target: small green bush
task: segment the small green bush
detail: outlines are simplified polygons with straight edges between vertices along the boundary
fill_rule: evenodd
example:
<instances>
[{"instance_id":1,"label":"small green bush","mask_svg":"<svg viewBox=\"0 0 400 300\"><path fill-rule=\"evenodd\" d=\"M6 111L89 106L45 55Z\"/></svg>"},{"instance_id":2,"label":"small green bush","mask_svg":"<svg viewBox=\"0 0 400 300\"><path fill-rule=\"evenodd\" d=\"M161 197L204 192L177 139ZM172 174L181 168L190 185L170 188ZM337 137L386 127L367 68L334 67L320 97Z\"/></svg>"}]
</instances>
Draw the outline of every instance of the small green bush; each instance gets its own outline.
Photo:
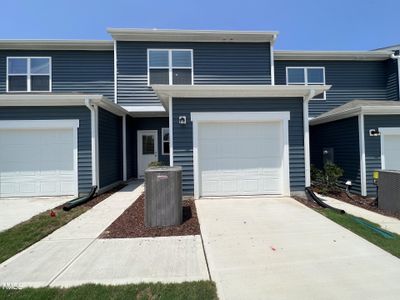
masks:
<instances>
[{"instance_id":1,"label":"small green bush","mask_svg":"<svg viewBox=\"0 0 400 300\"><path fill-rule=\"evenodd\" d=\"M338 192L338 184L339 180L343 175L343 169L333 163L329 162L324 165L323 171L319 169L312 165L311 168L311 178L314 184L319 188L320 188L320 192L324 194Z\"/></svg>"},{"instance_id":2,"label":"small green bush","mask_svg":"<svg viewBox=\"0 0 400 300\"><path fill-rule=\"evenodd\" d=\"M148 166L149 168L154 167L159 167L167 165L163 162L161 161L152 161L154 162L150 162Z\"/></svg>"}]
</instances>

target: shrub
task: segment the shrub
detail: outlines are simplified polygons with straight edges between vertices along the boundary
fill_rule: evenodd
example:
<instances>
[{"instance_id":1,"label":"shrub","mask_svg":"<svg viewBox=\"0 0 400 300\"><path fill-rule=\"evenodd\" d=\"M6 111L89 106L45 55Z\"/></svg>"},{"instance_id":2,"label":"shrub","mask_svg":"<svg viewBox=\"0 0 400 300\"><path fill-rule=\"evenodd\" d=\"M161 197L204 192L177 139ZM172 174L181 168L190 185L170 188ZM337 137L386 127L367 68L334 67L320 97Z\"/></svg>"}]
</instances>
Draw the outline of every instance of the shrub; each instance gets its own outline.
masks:
<instances>
[{"instance_id":1,"label":"shrub","mask_svg":"<svg viewBox=\"0 0 400 300\"><path fill-rule=\"evenodd\" d=\"M161 161L152 161L154 162L150 162L148 166L149 168L154 167L158 167L167 165L163 162Z\"/></svg>"},{"instance_id":2,"label":"shrub","mask_svg":"<svg viewBox=\"0 0 400 300\"><path fill-rule=\"evenodd\" d=\"M338 188L338 184L339 178L343 177L343 169L333 163L329 162L324 165L323 170L318 170L315 166L311 166L311 177L313 182L316 186L320 188L320 192L324 194L329 193L337 192Z\"/></svg>"}]
</instances>

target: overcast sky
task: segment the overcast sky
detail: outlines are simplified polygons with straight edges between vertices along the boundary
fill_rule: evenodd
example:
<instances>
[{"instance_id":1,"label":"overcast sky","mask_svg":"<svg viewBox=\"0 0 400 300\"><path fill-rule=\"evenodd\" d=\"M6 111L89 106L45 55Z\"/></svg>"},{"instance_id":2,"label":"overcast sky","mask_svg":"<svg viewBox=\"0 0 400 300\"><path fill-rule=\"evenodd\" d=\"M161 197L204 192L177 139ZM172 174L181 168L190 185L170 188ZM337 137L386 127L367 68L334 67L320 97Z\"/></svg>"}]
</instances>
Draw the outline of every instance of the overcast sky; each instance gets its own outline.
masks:
<instances>
[{"instance_id":1,"label":"overcast sky","mask_svg":"<svg viewBox=\"0 0 400 300\"><path fill-rule=\"evenodd\" d=\"M351 50L368 50L400 43L400 0L330 0L313 1L307 0L278 0L274 1L264 0L146 0L1 0L0 39L111 39L105 29L109 27L157 28L168 29L218 29L241 30L267 30L279 31L276 49Z\"/></svg>"}]
</instances>

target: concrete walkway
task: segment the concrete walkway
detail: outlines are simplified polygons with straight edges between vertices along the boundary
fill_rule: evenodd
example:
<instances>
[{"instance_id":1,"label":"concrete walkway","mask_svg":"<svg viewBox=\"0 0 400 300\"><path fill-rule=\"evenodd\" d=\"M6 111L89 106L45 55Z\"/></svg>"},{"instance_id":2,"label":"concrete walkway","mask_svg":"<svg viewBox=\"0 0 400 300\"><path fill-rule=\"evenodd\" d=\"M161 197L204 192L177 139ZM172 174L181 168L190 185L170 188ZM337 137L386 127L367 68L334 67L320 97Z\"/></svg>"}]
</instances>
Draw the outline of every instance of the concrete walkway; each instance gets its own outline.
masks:
<instances>
[{"instance_id":1,"label":"concrete walkway","mask_svg":"<svg viewBox=\"0 0 400 300\"><path fill-rule=\"evenodd\" d=\"M262 199L244 198L240 199L203 199L196 201L196 204L212 280L216 282L220 299L373 299L398 299L400 294L400 260L319 214L290 198L266 198Z\"/></svg>"},{"instance_id":2,"label":"concrete walkway","mask_svg":"<svg viewBox=\"0 0 400 300\"><path fill-rule=\"evenodd\" d=\"M322 199L329 205L337 208L342 209L348 213L365 219L380 225L384 229L396 233L400 235L400 220L396 218L386 216L348 203L326 196L317 195Z\"/></svg>"},{"instance_id":3,"label":"concrete walkway","mask_svg":"<svg viewBox=\"0 0 400 300\"><path fill-rule=\"evenodd\" d=\"M74 198L75 197L69 196L63 197L40 197L18 198L4 198L0 199L0 231L3 231L29 219L38 214L61 205L66 202Z\"/></svg>"},{"instance_id":4,"label":"concrete walkway","mask_svg":"<svg viewBox=\"0 0 400 300\"><path fill-rule=\"evenodd\" d=\"M130 283L146 281L161 281L168 282L207 279L208 275L200 236L151 239L114 239L102 240L96 238L143 193L143 184L139 182L132 182L122 190L114 194L91 209L44 239L0 265L0 285L21 287L62 286L79 285L85 283L102 283L109 284Z\"/></svg>"}]
</instances>

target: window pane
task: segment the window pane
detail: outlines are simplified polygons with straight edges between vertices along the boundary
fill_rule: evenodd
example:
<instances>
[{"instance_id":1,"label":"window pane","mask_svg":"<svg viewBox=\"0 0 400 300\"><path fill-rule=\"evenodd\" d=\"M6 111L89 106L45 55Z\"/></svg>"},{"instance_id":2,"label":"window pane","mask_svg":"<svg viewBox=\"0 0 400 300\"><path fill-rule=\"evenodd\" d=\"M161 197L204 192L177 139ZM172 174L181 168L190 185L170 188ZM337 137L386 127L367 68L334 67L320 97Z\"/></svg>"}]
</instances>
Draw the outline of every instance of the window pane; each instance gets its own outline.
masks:
<instances>
[{"instance_id":1,"label":"window pane","mask_svg":"<svg viewBox=\"0 0 400 300\"><path fill-rule=\"evenodd\" d=\"M167 69L150 69L150 84L169 84L169 70Z\"/></svg>"},{"instance_id":2,"label":"window pane","mask_svg":"<svg viewBox=\"0 0 400 300\"><path fill-rule=\"evenodd\" d=\"M163 128L162 130L163 136L162 138L164 142L169 141L169 128Z\"/></svg>"},{"instance_id":3,"label":"window pane","mask_svg":"<svg viewBox=\"0 0 400 300\"><path fill-rule=\"evenodd\" d=\"M169 65L168 51L149 51L149 66L152 67L168 67Z\"/></svg>"},{"instance_id":4,"label":"window pane","mask_svg":"<svg viewBox=\"0 0 400 300\"><path fill-rule=\"evenodd\" d=\"M191 51L179 50L173 50L172 53L172 67L192 67L191 56Z\"/></svg>"},{"instance_id":5,"label":"window pane","mask_svg":"<svg viewBox=\"0 0 400 300\"><path fill-rule=\"evenodd\" d=\"M8 74L27 74L27 59L25 58L10 58L8 61Z\"/></svg>"},{"instance_id":6,"label":"window pane","mask_svg":"<svg viewBox=\"0 0 400 300\"><path fill-rule=\"evenodd\" d=\"M41 75L37 75L35 76L31 76L31 91L48 91L50 90L49 85L49 76L45 75L46 76Z\"/></svg>"},{"instance_id":7,"label":"window pane","mask_svg":"<svg viewBox=\"0 0 400 300\"><path fill-rule=\"evenodd\" d=\"M192 83L192 70L190 69L174 69L173 72L172 77L173 75L173 84L176 85L182 85L186 84L187 85L191 85Z\"/></svg>"},{"instance_id":8,"label":"window pane","mask_svg":"<svg viewBox=\"0 0 400 300\"><path fill-rule=\"evenodd\" d=\"M154 137L151 135L143 135L142 138L142 154L154 154Z\"/></svg>"},{"instance_id":9,"label":"window pane","mask_svg":"<svg viewBox=\"0 0 400 300\"><path fill-rule=\"evenodd\" d=\"M307 69L308 83L324 83L324 76L322 67L317 69Z\"/></svg>"},{"instance_id":10,"label":"window pane","mask_svg":"<svg viewBox=\"0 0 400 300\"><path fill-rule=\"evenodd\" d=\"M9 91L27 91L27 76L9 76L9 78L8 87Z\"/></svg>"},{"instance_id":11,"label":"window pane","mask_svg":"<svg viewBox=\"0 0 400 300\"><path fill-rule=\"evenodd\" d=\"M31 58L31 74L49 74L50 72L50 66L49 59L47 58Z\"/></svg>"},{"instance_id":12,"label":"window pane","mask_svg":"<svg viewBox=\"0 0 400 300\"><path fill-rule=\"evenodd\" d=\"M168 154L170 153L169 142L163 142L163 148L164 146L163 151L164 154Z\"/></svg>"},{"instance_id":13,"label":"window pane","mask_svg":"<svg viewBox=\"0 0 400 300\"><path fill-rule=\"evenodd\" d=\"M300 69L297 68L293 69L287 69L288 75L288 83L304 83L305 81L304 69Z\"/></svg>"}]
</instances>

